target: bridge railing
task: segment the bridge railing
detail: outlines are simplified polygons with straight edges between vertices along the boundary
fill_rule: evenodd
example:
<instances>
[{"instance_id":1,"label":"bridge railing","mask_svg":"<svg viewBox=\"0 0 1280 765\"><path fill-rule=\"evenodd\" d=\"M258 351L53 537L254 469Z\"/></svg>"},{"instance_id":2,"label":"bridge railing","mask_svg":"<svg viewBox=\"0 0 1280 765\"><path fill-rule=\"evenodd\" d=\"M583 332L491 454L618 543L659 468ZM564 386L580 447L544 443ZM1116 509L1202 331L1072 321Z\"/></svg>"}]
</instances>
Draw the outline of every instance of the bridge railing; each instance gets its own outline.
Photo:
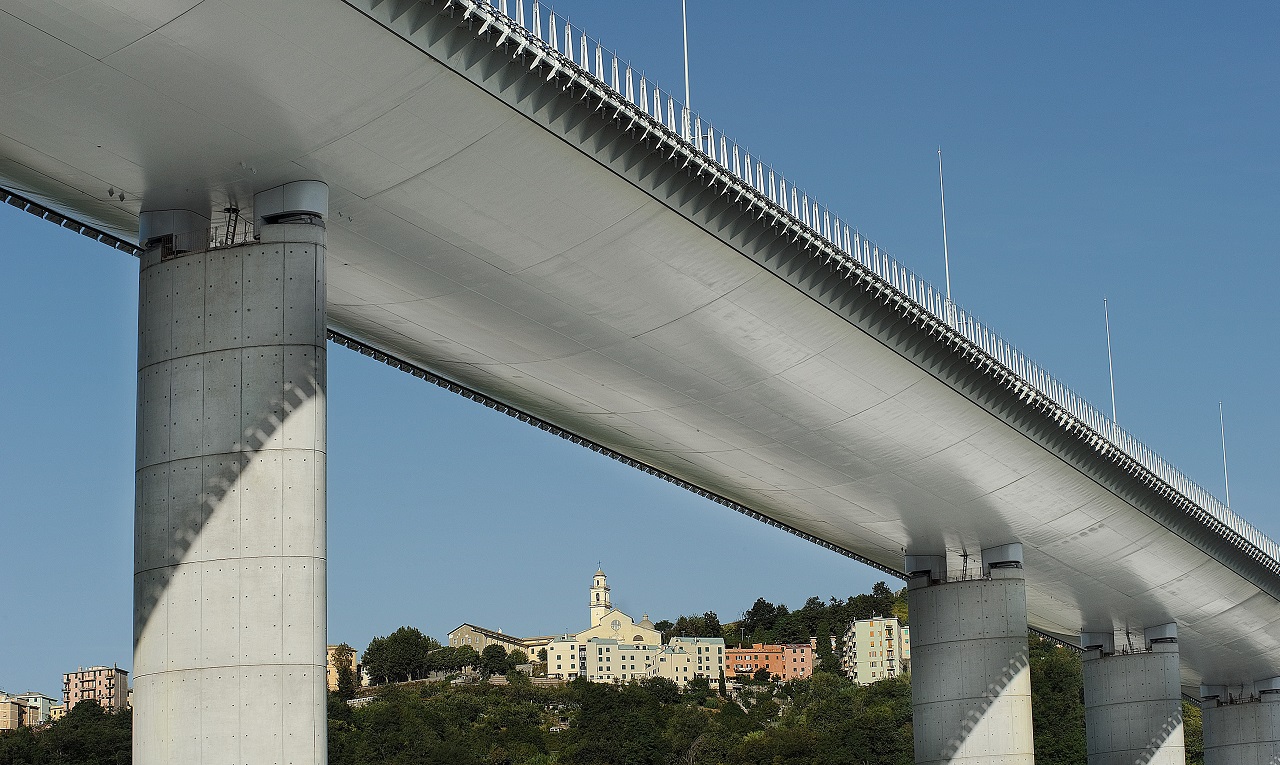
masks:
<instances>
[{"instance_id":1,"label":"bridge railing","mask_svg":"<svg viewBox=\"0 0 1280 765\"><path fill-rule=\"evenodd\" d=\"M1280 573L1280 547L1276 543L1054 376L976 317L889 254L772 165L768 164L652 81L641 71L538 0L453 0L509 35L517 36L561 68L567 66L648 119L650 127L663 130L755 193L757 202L780 208L797 228L835 248L844 268L868 271L981 350L986 355L1067 412L1109 445L1129 456L1177 492L1252 545L1261 556L1252 555L1276 573Z\"/></svg>"}]
</instances>

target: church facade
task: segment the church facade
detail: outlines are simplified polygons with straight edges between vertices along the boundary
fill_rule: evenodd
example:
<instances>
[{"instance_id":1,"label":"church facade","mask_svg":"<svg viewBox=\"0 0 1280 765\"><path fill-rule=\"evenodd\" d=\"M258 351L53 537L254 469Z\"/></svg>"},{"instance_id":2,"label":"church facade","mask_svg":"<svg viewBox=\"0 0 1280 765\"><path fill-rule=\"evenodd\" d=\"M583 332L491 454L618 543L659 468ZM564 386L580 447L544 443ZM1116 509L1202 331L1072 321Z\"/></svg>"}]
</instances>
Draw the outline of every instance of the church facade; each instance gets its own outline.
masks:
<instances>
[{"instance_id":1,"label":"church facade","mask_svg":"<svg viewBox=\"0 0 1280 765\"><path fill-rule=\"evenodd\" d=\"M695 677L715 681L723 676L725 658L724 641L719 638L673 638L669 645L663 646L661 634L645 614L640 622L612 606L607 578L602 569L595 573L589 596L590 627L576 634L567 634L551 641L547 646L547 677L569 680L581 677L596 682L623 682L657 676L673 680L682 687Z\"/></svg>"},{"instance_id":2,"label":"church facade","mask_svg":"<svg viewBox=\"0 0 1280 765\"><path fill-rule=\"evenodd\" d=\"M590 591L590 627L574 635L567 636L584 643L593 638L608 639L635 645L662 645L662 636L649 619L646 613L638 624L630 615L612 607L606 576L602 569L595 573Z\"/></svg>"}]
</instances>

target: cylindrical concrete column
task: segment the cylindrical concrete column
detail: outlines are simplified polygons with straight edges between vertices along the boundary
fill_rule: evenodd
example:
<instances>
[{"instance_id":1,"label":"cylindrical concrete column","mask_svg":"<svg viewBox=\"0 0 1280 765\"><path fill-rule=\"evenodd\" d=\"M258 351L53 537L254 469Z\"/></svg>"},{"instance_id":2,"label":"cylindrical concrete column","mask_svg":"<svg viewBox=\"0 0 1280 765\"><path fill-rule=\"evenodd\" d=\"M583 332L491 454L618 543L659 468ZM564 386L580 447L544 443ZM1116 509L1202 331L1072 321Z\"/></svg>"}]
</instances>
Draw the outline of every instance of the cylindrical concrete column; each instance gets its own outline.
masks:
<instances>
[{"instance_id":1,"label":"cylindrical concrete column","mask_svg":"<svg viewBox=\"0 0 1280 765\"><path fill-rule=\"evenodd\" d=\"M1083 665L1087 757L1089 765L1185 765L1185 759L1179 659L1174 624L1147 629L1144 638L1146 650L1120 654L1109 653L1110 642L1085 651Z\"/></svg>"},{"instance_id":2,"label":"cylindrical concrete column","mask_svg":"<svg viewBox=\"0 0 1280 765\"><path fill-rule=\"evenodd\" d=\"M1273 765L1280 760L1280 677L1259 682L1255 687L1261 693L1247 694L1247 688L1236 694L1218 693L1212 687L1202 686L1201 696L1206 698L1202 705L1204 765Z\"/></svg>"},{"instance_id":3,"label":"cylindrical concrete column","mask_svg":"<svg viewBox=\"0 0 1280 765\"><path fill-rule=\"evenodd\" d=\"M1025 589L1019 545L1007 545L983 551L984 578L947 582L943 556L908 556L907 570L911 576L908 593L912 646L912 696L916 763L974 763L1031 765L1034 761Z\"/></svg>"},{"instance_id":4,"label":"cylindrical concrete column","mask_svg":"<svg viewBox=\"0 0 1280 765\"><path fill-rule=\"evenodd\" d=\"M141 260L135 556L134 760L137 765L187 764L222 765L318 764L326 762L325 337L324 230L317 217L309 224L263 225L259 242L207 251L208 231L191 246L174 247L184 232L159 230Z\"/></svg>"}]
</instances>

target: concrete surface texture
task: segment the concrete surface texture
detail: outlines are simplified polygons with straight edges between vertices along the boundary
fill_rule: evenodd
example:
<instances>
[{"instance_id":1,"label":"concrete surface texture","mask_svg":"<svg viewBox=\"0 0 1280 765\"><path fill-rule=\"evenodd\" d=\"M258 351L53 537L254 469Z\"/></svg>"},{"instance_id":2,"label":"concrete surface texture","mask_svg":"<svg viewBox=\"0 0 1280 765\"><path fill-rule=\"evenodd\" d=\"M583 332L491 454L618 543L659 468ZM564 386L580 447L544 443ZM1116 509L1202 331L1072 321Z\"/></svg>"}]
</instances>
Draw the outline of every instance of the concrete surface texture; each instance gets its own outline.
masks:
<instances>
[{"instance_id":1,"label":"concrete surface texture","mask_svg":"<svg viewBox=\"0 0 1280 765\"><path fill-rule=\"evenodd\" d=\"M1149 651L1123 654L1106 655L1099 651L1086 652L1083 666L1085 703L1087 758L1090 765L1185 765L1185 754L1181 691L1179 680L1179 658L1176 643L1157 643Z\"/></svg>"},{"instance_id":2,"label":"concrete surface texture","mask_svg":"<svg viewBox=\"0 0 1280 765\"><path fill-rule=\"evenodd\" d=\"M325 675L326 651L325 546L325 330L324 229L315 225L262 226L260 243L184 254L159 245L148 249L141 262L135 585L134 762L143 765L166 763L322 763L326 761Z\"/></svg>"},{"instance_id":3,"label":"concrete surface texture","mask_svg":"<svg viewBox=\"0 0 1280 765\"><path fill-rule=\"evenodd\" d=\"M1230 704L1207 703L1202 709L1204 757L1204 765L1272 765L1280 760L1280 694L1263 694L1260 701Z\"/></svg>"},{"instance_id":4,"label":"concrete surface texture","mask_svg":"<svg viewBox=\"0 0 1280 765\"><path fill-rule=\"evenodd\" d=\"M912 628L912 696L916 763L989 763L1030 765L1034 763L1025 586L1020 569L995 569L990 578L929 584L914 578L907 596Z\"/></svg>"}]
</instances>

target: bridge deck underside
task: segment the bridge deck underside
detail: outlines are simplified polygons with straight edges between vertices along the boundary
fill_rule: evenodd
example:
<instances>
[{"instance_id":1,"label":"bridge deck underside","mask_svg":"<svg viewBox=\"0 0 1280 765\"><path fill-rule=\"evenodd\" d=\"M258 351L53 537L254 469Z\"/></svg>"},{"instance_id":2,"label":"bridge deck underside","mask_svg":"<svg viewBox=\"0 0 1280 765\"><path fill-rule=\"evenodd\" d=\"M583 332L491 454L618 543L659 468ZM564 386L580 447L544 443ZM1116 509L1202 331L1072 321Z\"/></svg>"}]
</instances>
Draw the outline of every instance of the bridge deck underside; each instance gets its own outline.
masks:
<instances>
[{"instance_id":1,"label":"bridge deck underside","mask_svg":"<svg viewBox=\"0 0 1280 765\"><path fill-rule=\"evenodd\" d=\"M339 1L176 0L145 15L98 1L78 20L45 14L35 1L0 11L0 71L22 75L0 79L0 184L40 197L89 221L134 237L139 208L246 206L253 190L305 176L330 184L328 316L333 327L794 527L896 569L904 551L969 550L1017 539L1025 544L1029 620L1038 629L1069 635L1086 626L1140 627L1177 620L1186 681L1233 682L1276 673L1280 603L1197 545L1183 539L993 414L725 241L728 237L691 220L678 201L644 189L589 152L589 143L530 119L525 108L482 87ZM127 192L126 202L105 199L108 186Z\"/></svg>"}]
</instances>

